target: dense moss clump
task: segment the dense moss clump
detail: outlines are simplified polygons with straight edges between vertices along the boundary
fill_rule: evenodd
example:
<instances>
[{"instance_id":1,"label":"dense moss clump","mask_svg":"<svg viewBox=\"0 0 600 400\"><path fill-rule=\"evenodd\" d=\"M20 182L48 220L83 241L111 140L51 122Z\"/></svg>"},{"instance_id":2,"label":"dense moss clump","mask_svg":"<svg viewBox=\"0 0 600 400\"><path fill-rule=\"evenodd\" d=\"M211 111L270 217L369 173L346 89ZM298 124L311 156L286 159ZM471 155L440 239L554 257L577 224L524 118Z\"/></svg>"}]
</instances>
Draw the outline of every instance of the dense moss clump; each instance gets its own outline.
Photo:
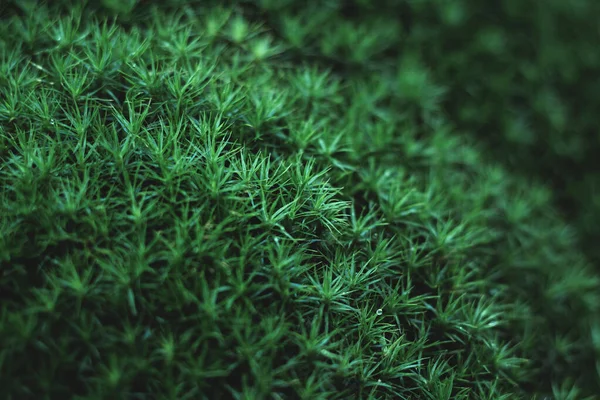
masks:
<instances>
[{"instance_id":1,"label":"dense moss clump","mask_svg":"<svg viewBox=\"0 0 600 400\"><path fill-rule=\"evenodd\" d=\"M0 30L0 385L1 398L159 399L511 399L515 398L592 399L600 390L600 274L581 245L581 228L563 215L543 167L534 174L519 173L519 156L510 162L490 156L490 143L506 152L506 134L542 150L591 127L591 114L576 119L561 91L586 68L597 66L597 54L567 62L550 51L554 35L534 60L522 58L518 48L498 65L493 62L528 29L541 30L544 14L551 22L563 3L551 1L547 11L537 9L540 26L516 19L511 27L501 17L494 28L472 18L472 1L440 2L327 2L260 1L256 2L158 1L48 2L14 0L2 3ZM537 84L542 92L531 131L518 110L510 120L498 105L528 100ZM542 59L564 74L554 84L544 80ZM583 19L595 6L582 1L565 18ZM504 1L502 12L526 15L517 2ZM485 31L458 44L474 25ZM553 126L549 137L537 138L545 123ZM496 135L480 138L483 127ZM562 103L563 115L553 112Z\"/></svg>"}]
</instances>

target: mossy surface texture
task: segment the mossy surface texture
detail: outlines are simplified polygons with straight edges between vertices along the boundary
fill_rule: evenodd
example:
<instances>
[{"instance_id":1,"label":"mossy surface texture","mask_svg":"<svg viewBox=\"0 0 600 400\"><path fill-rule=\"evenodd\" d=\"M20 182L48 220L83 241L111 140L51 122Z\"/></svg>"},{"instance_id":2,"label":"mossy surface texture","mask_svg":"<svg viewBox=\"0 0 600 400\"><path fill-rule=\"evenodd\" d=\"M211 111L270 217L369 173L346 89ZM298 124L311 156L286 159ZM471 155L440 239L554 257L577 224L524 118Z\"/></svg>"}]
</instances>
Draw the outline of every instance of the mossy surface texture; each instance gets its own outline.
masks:
<instances>
[{"instance_id":1,"label":"mossy surface texture","mask_svg":"<svg viewBox=\"0 0 600 400\"><path fill-rule=\"evenodd\" d=\"M592 1L402 1L59 1L43 2L15 0L0 2L0 399L310 399L595 399L600 390L600 275L595 244L598 220L593 158L598 148L598 4Z\"/></svg>"}]
</instances>

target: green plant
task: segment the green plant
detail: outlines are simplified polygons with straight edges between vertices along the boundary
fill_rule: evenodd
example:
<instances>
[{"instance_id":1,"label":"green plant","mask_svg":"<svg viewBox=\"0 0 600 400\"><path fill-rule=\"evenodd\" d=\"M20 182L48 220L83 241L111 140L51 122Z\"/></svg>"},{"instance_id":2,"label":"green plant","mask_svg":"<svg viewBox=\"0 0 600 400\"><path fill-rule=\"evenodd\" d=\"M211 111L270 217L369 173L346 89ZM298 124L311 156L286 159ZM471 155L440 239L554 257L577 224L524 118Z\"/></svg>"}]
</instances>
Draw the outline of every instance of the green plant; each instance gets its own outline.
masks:
<instances>
[{"instance_id":1,"label":"green plant","mask_svg":"<svg viewBox=\"0 0 600 400\"><path fill-rule=\"evenodd\" d=\"M323 58L303 40L320 34L317 24L298 35L288 31L309 16L301 4L260 2L267 12L245 2L224 6L207 2L177 1L89 4L70 12L70 0L27 7L15 0L3 6L0 106L0 324L0 383L6 399L43 398L305 398L492 399L546 396L577 398L597 391L597 329L588 318L598 313L600 286L597 273L578 251L575 231L555 212L547 186L511 173L487 159L478 143L456 133L441 104L443 88L416 50L400 64L385 61L399 26L362 28L360 36L333 29L341 17L338 2L327 2L322 11L331 24L323 28L331 35L316 47L327 51ZM459 24L461 7L448 10L448 24ZM503 43L493 31L487 36L490 52Z\"/></svg>"}]
</instances>

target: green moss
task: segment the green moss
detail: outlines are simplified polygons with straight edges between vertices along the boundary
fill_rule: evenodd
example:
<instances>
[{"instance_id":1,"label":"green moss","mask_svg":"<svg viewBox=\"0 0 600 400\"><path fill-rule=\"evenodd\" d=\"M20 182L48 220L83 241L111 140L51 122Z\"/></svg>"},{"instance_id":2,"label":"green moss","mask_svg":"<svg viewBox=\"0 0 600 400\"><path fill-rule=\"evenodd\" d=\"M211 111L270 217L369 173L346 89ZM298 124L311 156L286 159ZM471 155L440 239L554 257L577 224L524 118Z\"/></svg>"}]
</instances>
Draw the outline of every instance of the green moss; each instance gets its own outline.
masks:
<instances>
[{"instance_id":1,"label":"green moss","mask_svg":"<svg viewBox=\"0 0 600 400\"><path fill-rule=\"evenodd\" d=\"M68 1L41 4L16 1L3 5L0 41L0 292L0 385L6 398L299 398L498 399L507 398L583 398L597 392L600 276L579 248L579 232L558 213L551 188L491 160L482 142L460 132L465 123L447 106L460 96L447 75L452 62L468 59L470 53L450 52L447 65L431 64L432 53L416 45L439 34L423 1L410 7L393 1L352 11L335 2L264 2L221 5L180 1L142 2L120 9L111 4L73 8ZM491 28L473 43L488 55L502 53L513 39L499 28ZM454 6L436 5L449 29L463 29L468 8L464 2ZM499 92L491 103L471 101L453 106L478 119L506 95ZM539 100L547 108L565 102L549 89ZM567 111L549 121L559 128L571 120ZM490 88L464 87L474 95ZM402 14L401 23L384 20Z\"/></svg>"}]
</instances>

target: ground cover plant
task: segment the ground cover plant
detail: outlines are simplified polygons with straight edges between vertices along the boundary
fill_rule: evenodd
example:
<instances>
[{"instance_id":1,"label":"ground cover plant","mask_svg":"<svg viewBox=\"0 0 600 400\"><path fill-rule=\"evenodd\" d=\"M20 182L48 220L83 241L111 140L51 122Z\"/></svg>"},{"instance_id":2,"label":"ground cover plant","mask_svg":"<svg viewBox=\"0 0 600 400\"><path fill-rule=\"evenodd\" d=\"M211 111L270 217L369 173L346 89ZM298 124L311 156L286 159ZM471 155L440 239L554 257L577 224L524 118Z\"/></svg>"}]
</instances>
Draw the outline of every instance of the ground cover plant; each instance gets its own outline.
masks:
<instances>
[{"instance_id":1,"label":"ground cover plant","mask_svg":"<svg viewBox=\"0 0 600 400\"><path fill-rule=\"evenodd\" d=\"M342 15L339 2L325 2L306 19L312 3L274 2L111 1L2 2L0 39L0 395L8 399L231 399L593 399L600 390L600 279L597 271L578 247L578 233L554 207L552 190L541 182L516 174L487 157L481 142L460 132L444 105L448 91L415 48L393 61L393 47L409 22L378 24L376 17L356 26Z\"/></svg>"},{"instance_id":2,"label":"ground cover plant","mask_svg":"<svg viewBox=\"0 0 600 400\"><path fill-rule=\"evenodd\" d=\"M502 0L491 3L474 0L385 0L374 2L357 0L318 2L272 1L264 0L257 8L280 34L291 41L303 56L320 57L339 66L366 69L376 73L387 64L395 64L406 55L427 67L434 81L444 89L445 95L441 100L443 109L455 125L459 134L475 137L485 152L515 173L541 180L553 187L555 203L580 232L584 251L597 265L600 260L600 249L596 244L600 238L600 194L597 183L600 179L596 156L600 150L596 113L600 106L597 94L600 87L600 56L596 50L600 37L597 22L600 15L600 2L587 0L565 1Z\"/></svg>"}]
</instances>

